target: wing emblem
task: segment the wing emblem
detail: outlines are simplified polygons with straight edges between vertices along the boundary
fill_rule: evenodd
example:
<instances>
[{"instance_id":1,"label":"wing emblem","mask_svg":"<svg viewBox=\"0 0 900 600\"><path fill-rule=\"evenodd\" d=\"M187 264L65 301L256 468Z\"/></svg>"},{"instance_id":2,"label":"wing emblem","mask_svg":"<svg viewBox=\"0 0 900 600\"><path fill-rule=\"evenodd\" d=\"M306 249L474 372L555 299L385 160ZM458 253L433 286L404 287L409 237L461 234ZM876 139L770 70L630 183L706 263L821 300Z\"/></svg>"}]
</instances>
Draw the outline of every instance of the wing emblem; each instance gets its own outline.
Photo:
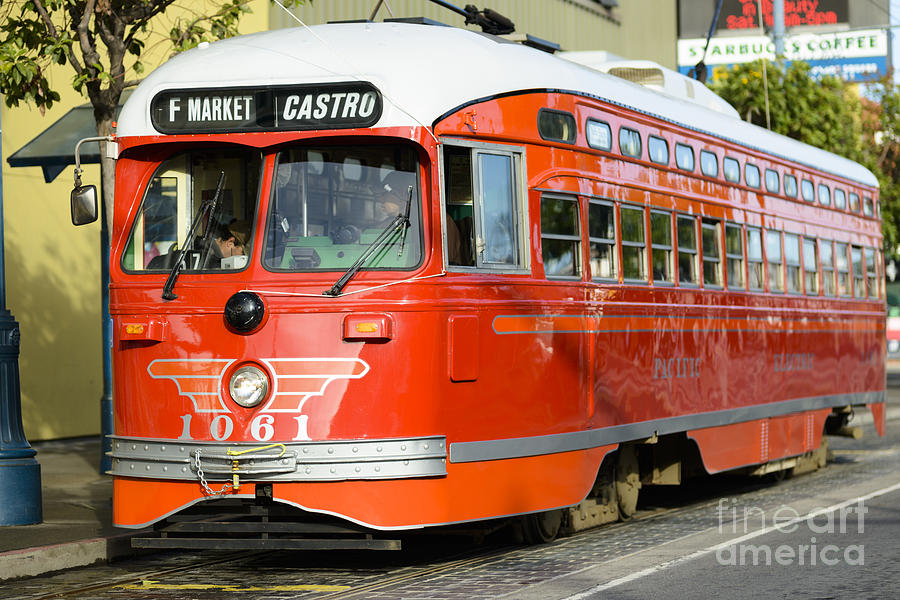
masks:
<instances>
[{"instance_id":1,"label":"wing emblem","mask_svg":"<svg viewBox=\"0 0 900 600\"><path fill-rule=\"evenodd\" d=\"M360 379L368 373L370 368L366 362L353 358L304 358L282 359L261 359L274 376L273 389L267 403L259 412L283 412L300 413L305 402L311 397L323 395L327 387L334 381ZM223 388L223 377L237 359L158 359L151 362L146 369L153 379L168 379L174 382L180 395L190 399L196 413L232 413L220 392Z\"/></svg>"},{"instance_id":2,"label":"wing emblem","mask_svg":"<svg viewBox=\"0 0 900 600\"><path fill-rule=\"evenodd\" d=\"M191 400L197 413L226 413L231 412L222 400L220 393L222 386L222 377L230 365L234 363L235 359L158 359L151 362L147 368L149 375L155 379L168 379L173 381L177 387L179 395L185 396Z\"/></svg>"}]
</instances>

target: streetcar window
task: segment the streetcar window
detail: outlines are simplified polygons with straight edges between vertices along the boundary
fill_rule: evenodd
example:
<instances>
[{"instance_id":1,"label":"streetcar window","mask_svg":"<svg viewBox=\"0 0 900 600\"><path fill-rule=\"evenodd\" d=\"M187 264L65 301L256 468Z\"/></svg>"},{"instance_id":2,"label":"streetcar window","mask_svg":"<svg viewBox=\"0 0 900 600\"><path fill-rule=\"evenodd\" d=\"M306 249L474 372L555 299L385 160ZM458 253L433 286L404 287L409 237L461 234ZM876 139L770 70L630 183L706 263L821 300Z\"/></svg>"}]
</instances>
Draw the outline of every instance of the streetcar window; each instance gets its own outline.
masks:
<instances>
[{"instance_id":1,"label":"streetcar window","mask_svg":"<svg viewBox=\"0 0 900 600\"><path fill-rule=\"evenodd\" d=\"M702 237L703 275L704 285L718 287L722 286L721 255L720 230L720 224L715 221L704 219L701 225Z\"/></svg>"},{"instance_id":2,"label":"streetcar window","mask_svg":"<svg viewBox=\"0 0 900 600\"><path fill-rule=\"evenodd\" d=\"M801 191L803 199L808 202L815 202L814 187L813 182L807 179L801 179Z\"/></svg>"},{"instance_id":3,"label":"streetcar window","mask_svg":"<svg viewBox=\"0 0 900 600\"><path fill-rule=\"evenodd\" d=\"M803 256L804 272L805 294L814 296L818 295L818 259L816 251L816 240L809 238L803 238Z\"/></svg>"},{"instance_id":4,"label":"streetcar window","mask_svg":"<svg viewBox=\"0 0 900 600\"><path fill-rule=\"evenodd\" d=\"M527 253L522 242L527 221L527 215L520 189L522 182L522 154L505 146L488 147L484 144L468 144L463 141L442 146L447 220L447 253L449 265L504 270L527 268ZM459 241L458 249L452 248L455 236Z\"/></svg>"},{"instance_id":5,"label":"streetcar window","mask_svg":"<svg viewBox=\"0 0 900 600\"><path fill-rule=\"evenodd\" d=\"M829 206L831 205L831 198L830 189L827 185L823 184L819 184L817 189L818 193L818 200L820 205Z\"/></svg>"},{"instance_id":6,"label":"streetcar window","mask_svg":"<svg viewBox=\"0 0 900 600\"><path fill-rule=\"evenodd\" d=\"M672 220L671 213L653 210L650 214L651 228L651 257L654 283L673 283L672 257L673 253L672 236Z\"/></svg>"},{"instance_id":7,"label":"streetcar window","mask_svg":"<svg viewBox=\"0 0 900 600\"><path fill-rule=\"evenodd\" d=\"M748 281L748 285L751 290L763 290L764 284L763 257L761 231L755 228L747 228Z\"/></svg>"},{"instance_id":8,"label":"streetcar window","mask_svg":"<svg viewBox=\"0 0 900 600\"><path fill-rule=\"evenodd\" d=\"M544 195L541 200L541 233L542 255L546 278L576 278L581 276L581 243L579 205L576 198Z\"/></svg>"},{"instance_id":9,"label":"streetcar window","mask_svg":"<svg viewBox=\"0 0 900 600\"><path fill-rule=\"evenodd\" d=\"M777 171L767 168L765 171L765 180L766 190L770 193L779 193L780 189L779 175Z\"/></svg>"},{"instance_id":10,"label":"streetcar window","mask_svg":"<svg viewBox=\"0 0 900 600\"><path fill-rule=\"evenodd\" d=\"M620 152L625 155L636 158L640 158L642 154L641 138L639 132L625 127L620 127L619 134L619 144Z\"/></svg>"},{"instance_id":11,"label":"streetcar window","mask_svg":"<svg viewBox=\"0 0 900 600\"><path fill-rule=\"evenodd\" d=\"M863 206L863 215L870 217L874 216L874 203L872 197L864 197Z\"/></svg>"},{"instance_id":12,"label":"streetcar window","mask_svg":"<svg viewBox=\"0 0 900 600\"><path fill-rule=\"evenodd\" d=\"M769 291L774 292L784 292L784 281L782 269L781 231L776 231L768 230L766 233L766 251Z\"/></svg>"},{"instance_id":13,"label":"streetcar window","mask_svg":"<svg viewBox=\"0 0 900 600\"><path fill-rule=\"evenodd\" d=\"M784 255L786 282L786 290L791 293L801 293L801 270L800 247L799 235L785 233L784 238Z\"/></svg>"},{"instance_id":14,"label":"streetcar window","mask_svg":"<svg viewBox=\"0 0 900 600\"><path fill-rule=\"evenodd\" d=\"M868 248L864 248L864 257L866 269L866 277L868 289L868 296L870 299L874 299L878 297L878 278L876 270L875 249L866 247Z\"/></svg>"},{"instance_id":15,"label":"streetcar window","mask_svg":"<svg viewBox=\"0 0 900 600\"><path fill-rule=\"evenodd\" d=\"M853 295L857 298L865 298L866 294L865 272L864 267L862 249L857 246L851 246L851 260L853 280Z\"/></svg>"},{"instance_id":16,"label":"streetcar window","mask_svg":"<svg viewBox=\"0 0 900 600\"><path fill-rule=\"evenodd\" d=\"M694 171L694 152L692 147L688 145L680 143L676 143L675 152L676 164L678 168L687 171Z\"/></svg>"},{"instance_id":17,"label":"streetcar window","mask_svg":"<svg viewBox=\"0 0 900 600\"><path fill-rule=\"evenodd\" d=\"M573 144L576 139L576 122L574 116L568 112L546 109L540 109L538 113L538 130L542 139Z\"/></svg>"},{"instance_id":18,"label":"streetcar window","mask_svg":"<svg viewBox=\"0 0 900 600\"><path fill-rule=\"evenodd\" d=\"M833 246L832 241L828 240L819 240L819 246L820 260L822 272L822 282L823 292L825 296L834 296L836 288L835 285L835 268Z\"/></svg>"},{"instance_id":19,"label":"streetcar window","mask_svg":"<svg viewBox=\"0 0 900 600\"><path fill-rule=\"evenodd\" d=\"M701 150L700 155L700 167L703 174L710 177L718 177L718 159L715 153L707 150Z\"/></svg>"},{"instance_id":20,"label":"streetcar window","mask_svg":"<svg viewBox=\"0 0 900 600\"><path fill-rule=\"evenodd\" d=\"M668 145L665 139L652 135L648 137L648 151L651 161L664 165L668 165L669 161L669 154Z\"/></svg>"},{"instance_id":21,"label":"streetcar window","mask_svg":"<svg viewBox=\"0 0 900 600\"><path fill-rule=\"evenodd\" d=\"M677 227L678 264L679 276L679 282L686 284L697 284L699 280L698 275L697 259L698 251L696 225L696 220L694 217L682 216L677 216Z\"/></svg>"},{"instance_id":22,"label":"streetcar window","mask_svg":"<svg viewBox=\"0 0 900 600\"><path fill-rule=\"evenodd\" d=\"M122 268L129 272L167 272L173 269L179 250L184 250L184 272L224 269L237 270L246 266L252 245L252 225L257 209L262 157L259 151L215 149L183 152L163 162L149 181L142 206L134 225L121 261ZM202 206L213 199L222 172L226 177L213 212L200 220L190 237L191 226Z\"/></svg>"},{"instance_id":23,"label":"streetcar window","mask_svg":"<svg viewBox=\"0 0 900 600\"><path fill-rule=\"evenodd\" d=\"M837 209L845 210L847 206L846 194L844 190L839 188L834 188L834 204Z\"/></svg>"},{"instance_id":24,"label":"streetcar window","mask_svg":"<svg viewBox=\"0 0 900 600\"><path fill-rule=\"evenodd\" d=\"M860 199L859 195L853 192L849 192L849 200L850 210L853 212L859 213L861 208Z\"/></svg>"},{"instance_id":25,"label":"streetcar window","mask_svg":"<svg viewBox=\"0 0 900 600\"><path fill-rule=\"evenodd\" d=\"M643 209L622 206L620 211L622 244L622 258L623 280L628 281L647 281L646 264L646 243L644 213Z\"/></svg>"},{"instance_id":26,"label":"streetcar window","mask_svg":"<svg viewBox=\"0 0 900 600\"><path fill-rule=\"evenodd\" d=\"M606 151L610 151L612 147L612 137L610 125L605 122L589 119L586 121L586 130L588 145L592 148Z\"/></svg>"},{"instance_id":27,"label":"streetcar window","mask_svg":"<svg viewBox=\"0 0 900 600\"><path fill-rule=\"evenodd\" d=\"M797 180L795 176L788 174L784 174L784 191L785 195L789 197L796 198L798 194Z\"/></svg>"},{"instance_id":28,"label":"streetcar window","mask_svg":"<svg viewBox=\"0 0 900 600\"><path fill-rule=\"evenodd\" d=\"M723 160L723 169L725 178L727 181L735 183L740 182L740 164L738 160L726 156Z\"/></svg>"},{"instance_id":29,"label":"streetcar window","mask_svg":"<svg viewBox=\"0 0 900 600\"><path fill-rule=\"evenodd\" d=\"M746 162L745 167L745 181L747 186L754 188L761 188L760 173L759 168L755 165Z\"/></svg>"},{"instance_id":30,"label":"streetcar window","mask_svg":"<svg viewBox=\"0 0 900 600\"><path fill-rule=\"evenodd\" d=\"M725 241L726 263L728 282L729 288L735 289L744 287L743 265L744 263L744 243L742 229L739 225L726 224L725 229Z\"/></svg>"},{"instance_id":31,"label":"streetcar window","mask_svg":"<svg viewBox=\"0 0 900 600\"><path fill-rule=\"evenodd\" d=\"M617 279L616 258L616 238L614 208L613 203L591 200L589 206L588 225L590 248L590 261L591 275L593 279Z\"/></svg>"},{"instance_id":32,"label":"streetcar window","mask_svg":"<svg viewBox=\"0 0 900 600\"><path fill-rule=\"evenodd\" d=\"M848 249L848 245L843 243L836 243L835 248L835 263L837 278L837 290L839 295L843 297L847 297L851 295L850 271Z\"/></svg>"},{"instance_id":33,"label":"streetcar window","mask_svg":"<svg viewBox=\"0 0 900 600\"><path fill-rule=\"evenodd\" d=\"M406 146L392 145L293 147L278 153L268 213L263 266L271 270L298 271L342 271L349 268L409 206L410 228L397 228L379 243L379 249L366 260L363 269L409 269L419 264L423 255L422 244L418 174L419 165L414 150Z\"/></svg>"}]
</instances>

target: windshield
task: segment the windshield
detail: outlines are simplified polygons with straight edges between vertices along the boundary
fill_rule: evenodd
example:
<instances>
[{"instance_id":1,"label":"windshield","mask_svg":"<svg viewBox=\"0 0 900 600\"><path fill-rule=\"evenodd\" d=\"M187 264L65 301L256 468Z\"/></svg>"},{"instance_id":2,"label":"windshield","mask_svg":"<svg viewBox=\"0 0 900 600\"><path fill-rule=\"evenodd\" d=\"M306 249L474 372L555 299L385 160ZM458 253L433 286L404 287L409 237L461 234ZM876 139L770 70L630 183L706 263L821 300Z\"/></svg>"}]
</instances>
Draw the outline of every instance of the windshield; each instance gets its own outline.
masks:
<instances>
[{"instance_id":1,"label":"windshield","mask_svg":"<svg viewBox=\"0 0 900 600\"><path fill-rule=\"evenodd\" d=\"M379 145L375 146L332 146L292 148L279 154L267 221L264 264L268 269L296 271L336 271L348 269L397 216L405 212L411 193L410 228L402 228L387 236L363 265L363 269L409 269L419 264L422 256L417 175L418 162L414 151L408 147Z\"/></svg>"},{"instance_id":2,"label":"windshield","mask_svg":"<svg viewBox=\"0 0 900 600\"><path fill-rule=\"evenodd\" d=\"M246 266L252 246L252 225L257 206L262 156L257 150L207 150L180 153L165 161L150 180L143 203L122 259L123 270L134 272L167 272L172 270L178 250L183 248L187 251L183 271L194 271L228 269L237 270ZM204 202L212 199L222 172L226 178L215 210L198 225L192 240L187 240L194 217ZM209 241L203 248L203 238Z\"/></svg>"}]
</instances>

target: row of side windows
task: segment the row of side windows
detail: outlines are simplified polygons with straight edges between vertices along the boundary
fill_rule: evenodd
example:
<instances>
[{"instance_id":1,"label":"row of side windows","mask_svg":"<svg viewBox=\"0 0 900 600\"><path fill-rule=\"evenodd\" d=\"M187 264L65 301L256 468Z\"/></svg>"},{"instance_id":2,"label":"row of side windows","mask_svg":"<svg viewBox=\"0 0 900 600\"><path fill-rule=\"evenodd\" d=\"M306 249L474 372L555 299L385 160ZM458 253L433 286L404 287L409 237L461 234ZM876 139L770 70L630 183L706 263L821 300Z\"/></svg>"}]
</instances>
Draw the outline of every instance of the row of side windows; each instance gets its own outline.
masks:
<instances>
[{"instance_id":1,"label":"row of side windows","mask_svg":"<svg viewBox=\"0 0 900 600\"><path fill-rule=\"evenodd\" d=\"M763 189L763 184L767 193L780 194L790 198L801 198L807 202L857 213L870 217L876 216L879 208L871 197L860 198L857 193L823 183L815 185L811 179L802 178L798 181L797 176L787 173L782 176L776 169L765 168L764 173L754 163L744 162L742 179L741 161L725 155L722 159L722 176L730 183L743 183L753 189ZM575 138L575 117L568 113L543 109L539 114L539 131L544 139L574 144ZM588 145L595 149L613 152L613 132L609 123L589 117L584 124ZM618 149L622 155L639 159L643 158L642 134L635 129L620 125L618 132ZM670 150L668 141L657 135L647 135L648 159L654 163L666 166L670 164ZM697 169L695 148L688 143L676 142L674 150L675 165L678 169L692 173ZM719 156L711 150L701 149L699 153L699 170L706 177L719 178Z\"/></svg>"},{"instance_id":2,"label":"row of side windows","mask_svg":"<svg viewBox=\"0 0 900 600\"><path fill-rule=\"evenodd\" d=\"M589 199L587 209L588 272L594 281L638 283L708 288L861 298L882 298L879 264L880 252L873 248L669 211L643 207L606 199ZM545 192L541 200L542 257L546 276L550 279L582 279L582 241L579 202L577 197Z\"/></svg>"}]
</instances>

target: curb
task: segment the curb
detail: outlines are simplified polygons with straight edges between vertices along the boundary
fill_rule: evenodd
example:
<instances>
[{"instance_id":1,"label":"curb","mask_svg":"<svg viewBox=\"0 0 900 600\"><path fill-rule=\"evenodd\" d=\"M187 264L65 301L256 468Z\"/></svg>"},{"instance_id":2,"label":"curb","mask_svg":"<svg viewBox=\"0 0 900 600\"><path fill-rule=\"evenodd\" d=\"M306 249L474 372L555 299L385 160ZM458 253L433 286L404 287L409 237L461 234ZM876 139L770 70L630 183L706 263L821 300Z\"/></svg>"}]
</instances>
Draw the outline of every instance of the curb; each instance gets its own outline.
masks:
<instances>
[{"instance_id":1,"label":"curb","mask_svg":"<svg viewBox=\"0 0 900 600\"><path fill-rule=\"evenodd\" d=\"M28 577L33 577L71 568L88 566L99 563L107 563L117 559L136 554L141 551L131 548L131 538L140 533L137 532L52 545L28 548L0 553L0 581Z\"/></svg>"}]
</instances>

